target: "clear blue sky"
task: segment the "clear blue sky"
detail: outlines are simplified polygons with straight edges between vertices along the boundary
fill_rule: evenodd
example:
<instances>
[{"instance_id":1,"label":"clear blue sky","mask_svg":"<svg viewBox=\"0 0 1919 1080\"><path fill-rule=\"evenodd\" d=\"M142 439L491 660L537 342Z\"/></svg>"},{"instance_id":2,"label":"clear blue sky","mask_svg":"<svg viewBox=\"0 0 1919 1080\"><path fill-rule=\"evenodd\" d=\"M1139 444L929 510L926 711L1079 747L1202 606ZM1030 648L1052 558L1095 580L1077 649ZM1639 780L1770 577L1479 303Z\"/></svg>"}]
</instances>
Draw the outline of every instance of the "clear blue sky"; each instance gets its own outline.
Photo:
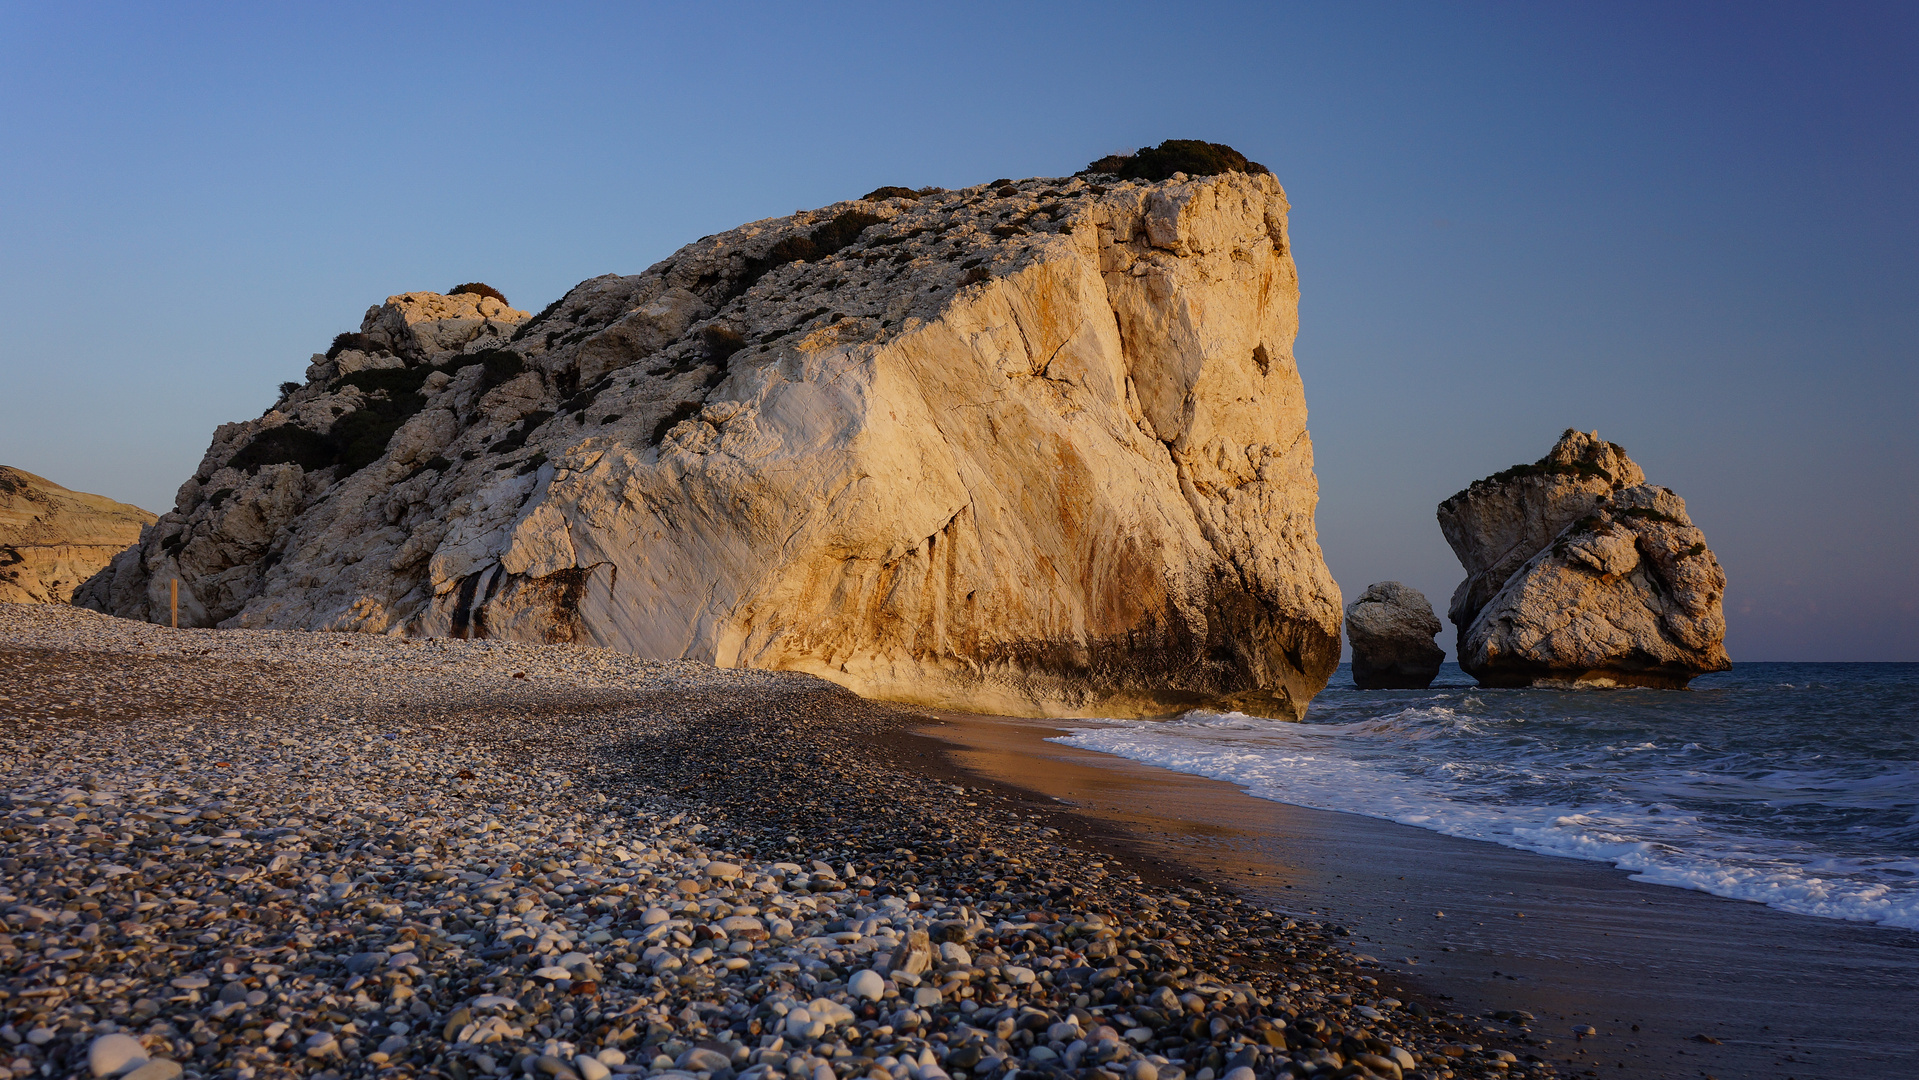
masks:
<instances>
[{"instance_id":1,"label":"clear blue sky","mask_svg":"<svg viewBox=\"0 0 1919 1080\"><path fill-rule=\"evenodd\" d=\"M196 465L215 424L256 415L329 339L389 293L484 279L530 310L600 272L634 273L702 234L893 184L959 186L1006 176L1069 174L1100 154L1180 136L1227 142L1271 167L1289 192L1304 298L1299 342L1321 479L1320 539L1348 597L1377 579L1407 580L1443 607L1460 573L1433 520L1434 504L1472 479L1541 454L1565 426L1599 430L1685 498L1729 572L1729 648L1736 660L1919 660L1919 6L1908 4L939 4L935 5L47 4L8 0L0 8L0 461L161 511Z\"/></svg>"}]
</instances>

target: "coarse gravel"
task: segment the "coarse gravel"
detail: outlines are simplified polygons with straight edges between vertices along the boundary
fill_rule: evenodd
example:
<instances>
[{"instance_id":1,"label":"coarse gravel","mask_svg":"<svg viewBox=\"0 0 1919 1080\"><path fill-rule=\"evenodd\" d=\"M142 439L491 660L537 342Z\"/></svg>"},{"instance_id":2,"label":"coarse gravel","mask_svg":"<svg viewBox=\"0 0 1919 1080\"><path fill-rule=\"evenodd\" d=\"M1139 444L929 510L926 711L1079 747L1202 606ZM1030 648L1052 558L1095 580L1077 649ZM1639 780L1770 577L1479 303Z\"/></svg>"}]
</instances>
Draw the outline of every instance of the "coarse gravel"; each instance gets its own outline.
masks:
<instances>
[{"instance_id":1,"label":"coarse gravel","mask_svg":"<svg viewBox=\"0 0 1919 1080\"><path fill-rule=\"evenodd\" d=\"M1040 1080L1270 1080L1291 1076L1551 1076L1553 1067L1486 1035L1487 1023L1385 996L1340 945L1341 927L1259 909L1227 894L1154 882L984 793L903 766L888 737L919 719L804 675L649 661L591 648L271 631L172 630L55 606L0 605L0 724L6 733L0 837L0 1076L185 1078L491 1076L602 1080L617 1074L684 1080Z\"/></svg>"}]
</instances>

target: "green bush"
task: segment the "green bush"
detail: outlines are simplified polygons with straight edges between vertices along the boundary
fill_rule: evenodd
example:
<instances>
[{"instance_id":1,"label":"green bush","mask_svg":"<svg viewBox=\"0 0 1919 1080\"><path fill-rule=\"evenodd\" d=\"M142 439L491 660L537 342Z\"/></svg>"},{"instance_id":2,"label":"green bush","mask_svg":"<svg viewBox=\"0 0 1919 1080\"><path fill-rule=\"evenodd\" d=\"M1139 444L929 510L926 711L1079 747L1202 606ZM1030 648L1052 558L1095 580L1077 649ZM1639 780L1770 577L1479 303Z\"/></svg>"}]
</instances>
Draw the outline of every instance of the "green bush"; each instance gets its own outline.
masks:
<instances>
[{"instance_id":1,"label":"green bush","mask_svg":"<svg viewBox=\"0 0 1919 1080\"><path fill-rule=\"evenodd\" d=\"M864 230L885 220L876 215L860 211L847 211L807 233L785 237L773 245L764 257L749 261L746 273L739 287L742 292L777 266L797 261L816 261L827 257L852 244Z\"/></svg>"},{"instance_id":2,"label":"green bush","mask_svg":"<svg viewBox=\"0 0 1919 1080\"><path fill-rule=\"evenodd\" d=\"M527 370L524 359L518 352L505 349L486 349L462 356L446 366L449 371L476 364L484 366L480 385L482 393L505 383Z\"/></svg>"},{"instance_id":3,"label":"green bush","mask_svg":"<svg viewBox=\"0 0 1919 1080\"><path fill-rule=\"evenodd\" d=\"M702 330L701 337L708 358L723 364L731 356L745 347L746 341L740 332L730 327L721 325L710 325Z\"/></svg>"},{"instance_id":4,"label":"green bush","mask_svg":"<svg viewBox=\"0 0 1919 1080\"><path fill-rule=\"evenodd\" d=\"M524 416L518 425L507 433L497 442L487 448L487 452L493 454L508 453L522 448L532 433L556 415L553 411L538 410Z\"/></svg>"},{"instance_id":5,"label":"green bush","mask_svg":"<svg viewBox=\"0 0 1919 1080\"><path fill-rule=\"evenodd\" d=\"M1190 176L1214 175L1229 172L1264 174L1270 172L1266 167L1250 160L1229 146L1197 140L1167 140L1156 147L1150 147L1129 155L1110 155L1089 164L1083 173L1111 173L1122 179L1135 179L1156 182L1168 179L1175 173L1184 173Z\"/></svg>"},{"instance_id":6,"label":"green bush","mask_svg":"<svg viewBox=\"0 0 1919 1080\"><path fill-rule=\"evenodd\" d=\"M281 398L288 397L302 389L303 384L291 381L286 381L279 384L279 391Z\"/></svg>"},{"instance_id":7,"label":"green bush","mask_svg":"<svg viewBox=\"0 0 1919 1080\"><path fill-rule=\"evenodd\" d=\"M913 189L899 186L883 186L861 197L863 201L881 200L893 198L903 198L915 201L921 197L921 193Z\"/></svg>"},{"instance_id":8,"label":"green bush","mask_svg":"<svg viewBox=\"0 0 1919 1080\"><path fill-rule=\"evenodd\" d=\"M348 332L336 335L325 355L328 360L336 359L341 352L350 350L364 352L370 354L391 354L391 350L384 344L365 334L357 332Z\"/></svg>"},{"instance_id":9,"label":"green bush","mask_svg":"<svg viewBox=\"0 0 1919 1080\"><path fill-rule=\"evenodd\" d=\"M334 445L327 435L290 424L262 431L228 461L228 467L253 470L263 466L286 463L297 464L307 471L314 471L337 464L338 456Z\"/></svg>"},{"instance_id":10,"label":"green bush","mask_svg":"<svg viewBox=\"0 0 1919 1080\"><path fill-rule=\"evenodd\" d=\"M418 393L433 370L454 370L471 363L486 362L482 353L457 358L445 368L419 367L365 369L334 379L330 389L358 388L367 398L359 409L340 415L324 434L289 424L262 432L228 462L231 467L253 469L265 465L294 463L309 471L343 465L342 478L380 459L396 430L425 407L425 399ZM518 354L504 353L517 363Z\"/></svg>"},{"instance_id":11,"label":"green bush","mask_svg":"<svg viewBox=\"0 0 1919 1080\"><path fill-rule=\"evenodd\" d=\"M516 329L510 340L517 341L524 337L533 329L548 320L557 310L567 297L563 296L549 304L529 320Z\"/></svg>"},{"instance_id":12,"label":"green bush","mask_svg":"<svg viewBox=\"0 0 1919 1080\"><path fill-rule=\"evenodd\" d=\"M591 405L598 395L611 387L613 380L612 375L607 375L588 387L583 388L566 400L560 407L559 413L582 412Z\"/></svg>"},{"instance_id":13,"label":"green bush","mask_svg":"<svg viewBox=\"0 0 1919 1080\"><path fill-rule=\"evenodd\" d=\"M659 445L671 429L679 423L695 416L701 409L704 403L697 401L681 401L671 411L657 423L650 439L653 445Z\"/></svg>"},{"instance_id":14,"label":"green bush","mask_svg":"<svg viewBox=\"0 0 1919 1080\"><path fill-rule=\"evenodd\" d=\"M448 291L447 295L467 294L493 298L504 304L508 304L507 298L502 293L488 285L478 282L470 282L459 285Z\"/></svg>"},{"instance_id":15,"label":"green bush","mask_svg":"<svg viewBox=\"0 0 1919 1080\"><path fill-rule=\"evenodd\" d=\"M420 465L411 472L406 479L410 480L428 471L444 474L452 467L452 463L447 457L436 455Z\"/></svg>"}]
</instances>

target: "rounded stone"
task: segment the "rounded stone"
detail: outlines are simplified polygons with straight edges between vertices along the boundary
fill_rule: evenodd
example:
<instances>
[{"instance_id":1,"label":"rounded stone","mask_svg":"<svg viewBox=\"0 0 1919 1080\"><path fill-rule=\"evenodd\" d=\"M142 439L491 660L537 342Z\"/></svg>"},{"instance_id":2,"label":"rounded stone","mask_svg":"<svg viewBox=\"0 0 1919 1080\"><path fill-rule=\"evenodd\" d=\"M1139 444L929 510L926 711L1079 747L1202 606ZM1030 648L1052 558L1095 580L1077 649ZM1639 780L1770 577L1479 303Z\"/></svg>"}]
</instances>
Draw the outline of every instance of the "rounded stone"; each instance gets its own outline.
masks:
<instances>
[{"instance_id":1,"label":"rounded stone","mask_svg":"<svg viewBox=\"0 0 1919 1080\"><path fill-rule=\"evenodd\" d=\"M886 985L883 976L869 968L856 973L847 984L848 991L861 998L876 1001L884 996Z\"/></svg>"},{"instance_id":2,"label":"rounded stone","mask_svg":"<svg viewBox=\"0 0 1919 1080\"><path fill-rule=\"evenodd\" d=\"M94 1077L112 1076L137 1067L148 1060L147 1051L135 1037L122 1033L114 1033L96 1037L88 1048L88 1067Z\"/></svg>"}]
</instances>

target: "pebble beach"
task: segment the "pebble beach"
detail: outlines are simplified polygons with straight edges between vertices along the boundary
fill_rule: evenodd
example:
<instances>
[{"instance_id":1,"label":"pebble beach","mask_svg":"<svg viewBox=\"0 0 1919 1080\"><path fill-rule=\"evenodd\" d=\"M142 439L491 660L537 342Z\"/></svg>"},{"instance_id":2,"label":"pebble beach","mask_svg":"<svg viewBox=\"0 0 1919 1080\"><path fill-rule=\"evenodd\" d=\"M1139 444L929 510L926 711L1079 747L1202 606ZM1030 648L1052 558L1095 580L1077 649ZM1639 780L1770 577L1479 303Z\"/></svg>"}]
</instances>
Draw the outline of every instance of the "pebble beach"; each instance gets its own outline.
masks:
<instances>
[{"instance_id":1,"label":"pebble beach","mask_svg":"<svg viewBox=\"0 0 1919 1080\"><path fill-rule=\"evenodd\" d=\"M644 660L591 648L269 631L172 630L63 607L0 605L0 702L6 798L0 817L0 1076L257 1079L284 1076L720 1080L1277 1080L1283 1078L1556 1076L1519 1038L1529 1015L1469 1016L1388 994L1344 946L1345 927L1269 911L1226 891L1173 883L1074 840L1007 801L914 767L895 737L924 717L864 700L810 676Z\"/></svg>"}]
</instances>

